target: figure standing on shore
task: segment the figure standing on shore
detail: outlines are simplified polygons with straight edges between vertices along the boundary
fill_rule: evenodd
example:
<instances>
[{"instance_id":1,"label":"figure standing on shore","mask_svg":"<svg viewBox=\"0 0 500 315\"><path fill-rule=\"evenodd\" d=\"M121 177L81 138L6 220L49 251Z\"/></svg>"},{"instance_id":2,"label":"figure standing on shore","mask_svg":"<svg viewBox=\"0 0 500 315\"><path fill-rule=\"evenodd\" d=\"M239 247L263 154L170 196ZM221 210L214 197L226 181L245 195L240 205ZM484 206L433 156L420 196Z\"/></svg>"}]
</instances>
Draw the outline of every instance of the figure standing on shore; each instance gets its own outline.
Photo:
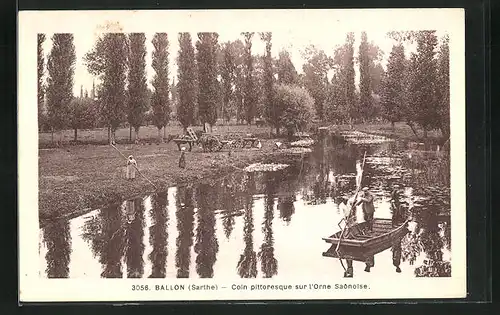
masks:
<instances>
[{"instance_id":1,"label":"figure standing on shore","mask_svg":"<svg viewBox=\"0 0 500 315\"><path fill-rule=\"evenodd\" d=\"M184 169L186 166L185 151L185 147L182 147L181 150L181 155L180 155L178 164L179 168L180 168Z\"/></svg>"},{"instance_id":2,"label":"figure standing on shore","mask_svg":"<svg viewBox=\"0 0 500 315\"><path fill-rule=\"evenodd\" d=\"M127 180L134 180L135 178L135 176L137 164L136 160L134 159L132 155L131 154L128 158L127 163L126 176Z\"/></svg>"},{"instance_id":3,"label":"figure standing on shore","mask_svg":"<svg viewBox=\"0 0 500 315\"><path fill-rule=\"evenodd\" d=\"M364 219L367 223L368 229L369 231L373 231L373 227L374 213L375 211L373 201L374 201L374 197L370 192L367 186L362 189L362 195L359 197L357 205L362 204L362 208L364 217Z\"/></svg>"}]
</instances>

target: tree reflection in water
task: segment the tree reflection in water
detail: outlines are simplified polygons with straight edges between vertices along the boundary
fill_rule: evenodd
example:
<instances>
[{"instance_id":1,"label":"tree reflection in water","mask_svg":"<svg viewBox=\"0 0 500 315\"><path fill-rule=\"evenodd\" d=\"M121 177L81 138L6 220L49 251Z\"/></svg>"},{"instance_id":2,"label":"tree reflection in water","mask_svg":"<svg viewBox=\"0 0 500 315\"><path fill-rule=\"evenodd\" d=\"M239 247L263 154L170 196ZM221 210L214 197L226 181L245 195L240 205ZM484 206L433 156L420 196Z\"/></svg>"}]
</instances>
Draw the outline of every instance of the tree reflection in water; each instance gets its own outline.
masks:
<instances>
[{"instance_id":1,"label":"tree reflection in water","mask_svg":"<svg viewBox=\"0 0 500 315\"><path fill-rule=\"evenodd\" d=\"M276 178L273 173L269 172L265 174L265 209L262 230L264 234L264 241L260 249L258 256L261 262L261 269L265 278L270 278L277 274L278 262L274 255L274 240L273 236L272 223L274 216L274 210L275 188L277 184Z\"/></svg>"},{"instance_id":2,"label":"tree reflection in water","mask_svg":"<svg viewBox=\"0 0 500 315\"><path fill-rule=\"evenodd\" d=\"M152 222L149 228L149 241L152 247L152 251L149 255L149 258L152 264L152 270L149 278L164 278L166 275L166 261L168 253L168 249L167 245L168 235L167 226L169 218L167 209L168 201L166 194L165 193L151 195L151 203L150 214Z\"/></svg>"},{"instance_id":3,"label":"tree reflection in water","mask_svg":"<svg viewBox=\"0 0 500 315\"><path fill-rule=\"evenodd\" d=\"M221 195L222 201L221 203L224 210L224 214L222 217L222 221L224 232L226 239L229 239L232 232L234 228L235 220L235 212L243 208L241 203L241 199L237 195L237 191L238 185L235 184L234 181L240 178L241 174L235 174L235 176L226 177L221 181L222 191Z\"/></svg>"},{"instance_id":4,"label":"tree reflection in water","mask_svg":"<svg viewBox=\"0 0 500 315\"><path fill-rule=\"evenodd\" d=\"M439 224L437 214L439 210L435 207L424 205L413 208L413 213L418 224L416 230L405 237L403 241L403 261L409 260L410 265L414 263L420 254L424 253L426 257L423 261L423 264L417 267L414 272L417 277L447 277L451 276L451 265L449 261L443 261L443 253L442 249L445 247L447 234L446 229L450 227L445 224L444 236L441 235L441 228Z\"/></svg>"},{"instance_id":5,"label":"tree reflection in water","mask_svg":"<svg viewBox=\"0 0 500 315\"><path fill-rule=\"evenodd\" d=\"M47 248L47 252L45 256L47 264L46 273L48 278L67 278L69 275L69 266L71 251L71 237L69 223L67 220L53 223L48 225L43 228L43 241Z\"/></svg>"},{"instance_id":6,"label":"tree reflection in water","mask_svg":"<svg viewBox=\"0 0 500 315\"><path fill-rule=\"evenodd\" d=\"M99 261L103 266L103 270L100 277L107 278L121 278L122 276L121 260L124 250L124 232L122 226L122 219L120 211L120 205L117 204L101 210L99 214L101 218L102 230L100 246L99 250L101 253Z\"/></svg>"},{"instance_id":7,"label":"tree reflection in water","mask_svg":"<svg viewBox=\"0 0 500 315\"><path fill-rule=\"evenodd\" d=\"M142 198L138 198L131 200L126 201L126 214L125 237L125 261L127 265L127 278L142 278L144 271L144 264L143 255L145 247L143 241L145 224L144 217L144 207Z\"/></svg>"},{"instance_id":8,"label":"tree reflection in water","mask_svg":"<svg viewBox=\"0 0 500 315\"><path fill-rule=\"evenodd\" d=\"M213 278L213 266L216 260L216 255L218 251L218 243L215 232L215 203L216 193L210 185L206 184L199 184L197 194L198 202L196 237L195 251L197 255L196 260L196 268L198 275L202 278Z\"/></svg>"},{"instance_id":9,"label":"tree reflection in water","mask_svg":"<svg viewBox=\"0 0 500 315\"><path fill-rule=\"evenodd\" d=\"M328 151L321 145L315 152L317 155L315 160L316 166L316 171L314 172L316 176L313 187L314 195L314 204L324 204L329 194L328 177L329 170L328 157Z\"/></svg>"},{"instance_id":10,"label":"tree reflection in water","mask_svg":"<svg viewBox=\"0 0 500 315\"><path fill-rule=\"evenodd\" d=\"M247 173L245 180L245 184L247 188L247 192L245 205L244 224L244 239L245 247L243 252L240 257L237 267L238 275L243 278L255 278L257 275L257 258L253 246L253 233L254 229L253 216L253 196L255 189L255 173Z\"/></svg>"},{"instance_id":11,"label":"tree reflection in water","mask_svg":"<svg viewBox=\"0 0 500 315\"><path fill-rule=\"evenodd\" d=\"M287 224L290 223L292 215L295 213L295 208L294 203L296 200L296 196L294 195L288 195L290 196L279 197L278 200L278 208L280 212L280 217L283 221L287 223Z\"/></svg>"},{"instance_id":12,"label":"tree reflection in water","mask_svg":"<svg viewBox=\"0 0 500 315\"><path fill-rule=\"evenodd\" d=\"M193 243L193 238L194 234L193 230L194 224L194 213L193 194L193 190L191 186L182 186L177 188L176 201L176 212L178 236L176 240L176 258L177 278L188 278L189 274L191 251L191 247Z\"/></svg>"}]
</instances>

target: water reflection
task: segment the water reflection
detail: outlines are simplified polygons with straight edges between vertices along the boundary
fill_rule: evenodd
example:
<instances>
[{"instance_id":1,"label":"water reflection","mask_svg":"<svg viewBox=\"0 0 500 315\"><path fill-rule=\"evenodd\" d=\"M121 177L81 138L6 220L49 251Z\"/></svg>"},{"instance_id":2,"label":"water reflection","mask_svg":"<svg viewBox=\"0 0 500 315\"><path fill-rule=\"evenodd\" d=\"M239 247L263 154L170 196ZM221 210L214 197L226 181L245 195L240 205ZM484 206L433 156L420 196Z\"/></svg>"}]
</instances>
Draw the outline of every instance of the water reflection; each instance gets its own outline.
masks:
<instances>
[{"instance_id":1,"label":"water reflection","mask_svg":"<svg viewBox=\"0 0 500 315\"><path fill-rule=\"evenodd\" d=\"M143 255L145 246L143 242L145 222L144 221L144 209L141 197L136 199L126 201L126 216L127 221L125 227L125 262L127 266L127 278L141 278L144 272L144 266Z\"/></svg>"},{"instance_id":2,"label":"water reflection","mask_svg":"<svg viewBox=\"0 0 500 315\"><path fill-rule=\"evenodd\" d=\"M121 217L120 205L112 206L99 212L100 218L100 222L102 226L102 231L100 235L96 235L95 239L98 240L96 255L101 255L99 260L103 267L101 277L108 278L120 278L123 276L122 265L121 261L125 246L125 242L123 226L124 222L122 215Z\"/></svg>"},{"instance_id":3,"label":"water reflection","mask_svg":"<svg viewBox=\"0 0 500 315\"><path fill-rule=\"evenodd\" d=\"M60 278L79 276L114 278L218 277L237 278L277 278L294 276L305 263L313 274L318 273L323 277L340 277L343 270L336 259L322 257L320 253L328 247L320 239L337 231L340 214L335 201L337 197L351 195L356 185L356 161L361 160L365 151L369 157L366 163L362 185L369 186L375 197L376 217L391 218L390 197L394 182L405 187L400 199L402 207L411 207L412 227L407 235L383 252L375 254L371 263L378 262L369 272L376 273L386 267L413 276L451 276L450 253L451 244L449 214L449 190L432 182L422 187L420 177L417 183L413 182L412 172L402 161L401 148L394 142L370 146L353 145L328 137L309 155L299 159L285 170L265 173L248 173L238 172L211 182L176 187L166 192L115 204L71 220L58 222L42 227L40 243L41 267L45 277ZM364 277L365 262L351 262L352 267L357 270L355 277Z\"/></svg>"},{"instance_id":4,"label":"water reflection","mask_svg":"<svg viewBox=\"0 0 500 315\"><path fill-rule=\"evenodd\" d=\"M223 209L222 217L224 233L226 240L230 238L234 228L235 222L235 217L241 214L240 211L243 207L242 199L236 194L237 185L231 180L235 177L227 177L221 180L221 191L220 195L222 200L221 203L221 209Z\"/></svg>"},{"instance_id":5,"label":"water reflection","mask_svg":"<svg viewBox=\"0 0 500 315\"><path fill-rule=\"evenodd\" d=\"M275 189L279 183L276 179L275 173L266 173L264 177L265 179L265 200L264 219L262 225L262 231L264 234L264 241L261 246L258 256L261 262L261 270L265 278L270 278L277 274L278 270L278 263L274 253L274 243L272 223L274 217L275 203Z\"/></svg>"},{"instance_id":6,"label":"water reflection","mask_svg":"<svg viewBox=\"0 0 500 315\"><path fill-rule=\"evenodd\" d=\"M198 200L197 222L196 233L195 253L197 254L196 261L196 271L201 278L209 278L213 277L213 267L216 260L216 255L219 248L218 241L215 234L215 198L217 196L212 187L207 184L202 184L198 186L197 196Z\"/></svg>"},{"instance_id":7,"label":"water reflection","mask_svg":"<svg viewBox=\"0 0 500 315\"><path fill-rule=\"evenodd\" d=\"M183 186L178 188L176 196L176 202L177 210L176 212L178 236L176 242L176 258L177 278L188 278L189 274L191 251L191 247L193 244L194 211L193 196L193 189L188 186Z\"/></svg>"},{"instance_id":8,"label":"water reflection","mask_svg":"<svg viewBox=\"0 0 500 315\"><path fill-rule=\"evenodd\" d=\"M69 274L69 269L70 255L72 250L71 245L71 239L69 222L65 221L46 226L43 230L43 243L47 250L45 256L47 264L45 272L48 278L67 278Z\"/></svg>"},{"instance_id":9,"label":"water reflection","mask_svg":"<svg viewBox=\"0 0 500 315\"><path fill-rule=\"evenodd\" d=\"M152 265L152 270L149 278L164 278L166 274L166 261L168 253L168 242L167 244L168 237L167 226L169 218L167 209L168 201L167 196L160 194L151 195L151 206L149 213L152 222L149 228L149 239L152 249L148 256Z\"/></svg>"},{"instance_id":10,"label":"water reflection","mask_svg":"<svg viewBox=\"0 0 500 315\"><path fill-rule=\"evenodd\" d=\"M245 199L244 228L244 240L245 246L237 265L237 271L239 276L243 278L255 278L257 275L257 261L256 252L254 251L253 236L254 227L253 218L253 195L255 191L255 173L249 173L245 178L245 183L248 194Z\"/></svg>"}]
</instances>

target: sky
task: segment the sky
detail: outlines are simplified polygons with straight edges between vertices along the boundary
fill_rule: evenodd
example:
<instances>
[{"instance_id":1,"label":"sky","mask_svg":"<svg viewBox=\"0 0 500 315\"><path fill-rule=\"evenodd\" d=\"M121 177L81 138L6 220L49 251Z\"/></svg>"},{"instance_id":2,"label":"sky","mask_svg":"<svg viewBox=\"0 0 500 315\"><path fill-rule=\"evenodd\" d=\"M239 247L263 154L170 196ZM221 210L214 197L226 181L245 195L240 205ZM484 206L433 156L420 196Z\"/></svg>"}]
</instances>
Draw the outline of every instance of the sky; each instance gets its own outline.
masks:
<instances>
[{"instance_id":1,"label":"sky","mask_svg":"<svg viewBox=\"0 0 500 315\"><path fill-rule=\"evenodd\" d=\"M272 43L272 56L277 58L280 51L285 49L290 53L293 64L298 72L302 72L303 59L302 53L308 45L313 45L320 49L324 50L327 55L333 56L335 48L345 43L346 32L354 31L355 36L354 53L357 57L361 31L358 27L349 28L343 25L341 21L337 20L331 23L340 23L340 27L325 26L326 20L322 20L320 15L316 20L318 25L312 25L315 16L303 17L304 21L293 23L288 22L287 28L273 23L267 30L273 32ZM79 96L81 86L85 90L90 91L94 78L87 70L83 62L84 55L91 50L97 38L104 32L109 30L109 26L102 26L109 21L102 23L97 23L88 18L80 23L87 23L95 27L86 27L74 28L74 41L76 53L76 59L74 82L74 94ZM163 29L159 26L128 26L141 21L133 20L129 21L124 19L119 22L118 29L127 32L128 28L134 31L143 31L146 35L146 70L149 87L154 73L151 67L152 45L151 41L155 31L166 32L169 36L169 61L170 81L177 80L177 69L176 60L178 52L178 31L169 31L173 28ZM382 63L384 68L393 45L394 41L386 35L388 31L395 30L394 25L386 25L381 22L362 29L367 32L368 40L379 47L383 53ZM199 26L195 31L216 31L219 35L219 43L239 39L243 40L241 32L246 30L258 32L264 30L248 29L250 21L241 22L242 25L231 27L217 25L215 21L224 22L224 18L214 18L204 24L210 25L215 23L214 30L207 26L201 30ZM253 38L252 47L252 53L262 55L266 47L256 32ZM46 39L44 45L44 53L47 57L52 45L51 38L54 32L46 32ZM434 27L431 29L437 29L438 36L444 34L445 30ZM190 32L192 36L194 45L197 38L196 32ZM269 17L263 16L261 22L265 24ZM379 14L381 20L387 22L385 18ZM359 80L358 72L356 68L356 80ZM286 17L292 19L289 13ZM310 23L310 27L303 26Z\"/></svg>"}]
</instances>

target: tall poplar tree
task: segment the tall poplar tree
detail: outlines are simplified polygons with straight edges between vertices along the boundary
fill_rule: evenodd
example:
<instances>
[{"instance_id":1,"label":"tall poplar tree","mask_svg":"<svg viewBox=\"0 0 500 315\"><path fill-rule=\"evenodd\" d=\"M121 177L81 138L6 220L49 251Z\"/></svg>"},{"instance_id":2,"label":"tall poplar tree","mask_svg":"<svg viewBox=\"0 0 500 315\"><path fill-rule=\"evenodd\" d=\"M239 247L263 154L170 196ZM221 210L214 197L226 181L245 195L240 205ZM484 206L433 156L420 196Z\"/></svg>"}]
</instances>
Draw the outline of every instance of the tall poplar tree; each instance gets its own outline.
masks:
<instances>
[{"instance_id":1,"label":"tall poplar tree","mask_svg":"<svg viewBox=\"0 0 500 315\"><path fill-rule=\"evenodd\" d=\"M43 48L43 44L45 40L46 35L41 33L37 34L37 92L38 114L38 125L39 131L41 131L45 122L44 102L45 98L44 73L45 67L45 61Z\"/></svg>"},{"instance_id":2,"label":"tall poplar tree","mask_svg":"<svg viewBox=\"0 0 500 315\"><path fill-rule=\"evenodd\" d=\"M450 72L449 61L450 58L449 53L449 38L447 34L442 39L438 55L436 95L436 100L438 109L439 121L439 126L445 141L449 138L450 134L450 85L450 81L449 76Z\"/></svg>"},{"instance_id":3,"label":"tall poplar tree","mask_svg":"<svg viewBox=\"0 0 500 315\"><path fill-rule=\"evenodd\" d=\"M255 84L253 76L253 61L251 47L252 49L252 38L255 32L243 32L242 34L245 40L245 61L244 76L245 80L244 97L244 105L246 116L246 123L250 125L255 116L256 110L256 97Z\"/></svg>"},{"instance_id":4,"label":"tall poplar tree","mask_svg":"<svg viewBox=\"0 0 500 315\"><path fill-rule=\"evenodd\" d=\"M329 85L328 78L328 73L332 66L332 59L322 50L320 50L313 46L306 47L305 56L306 62L303 66L304 76L304 85L314 99L315 110L317 118L321 120L325 119L325 104L327 99L328 85Z\"/></svg>"},{"instance_id":5,"label":"tall poplar tree","mask_svg":"<svg viewBox=\"0 0 500 315\"><path fill-rule=\"evenodd\" d=\"M146 76L146 49L145 45L146 37L144 33L131 33L129 35L130 51L128 81L128 114L127 118L131 128L133 127L135 131L135 138L138 137L140 126L144 125L145 115L148 104L148 96Z\"/></svg>"},{"instance_id":6,"label":"tall poplar tree","mask_svg":"<svg viewBox=\"0 0 500 315\"><path fill-rule=\"evenodd\" d=\"M406 120L415 133L416 130L412 123L416 123L423 128L423 138L427 139L427 132L433 128L437 127L439 123L439 119L436 101L435 87L437 80L437 61L435 57L437 45L437 37L434 31L418 31L416 35L417 49L412 61L411 72L409 76L410 80L409 87L409 102L407 105L411 114Z\"/></svg>"},{"instance_id":7,"label":"tall poplar tree","mask_svg":"<svg viewBox=\"0 0 500 315\"><path fill-rule=\"evenodd\" d=\"M245 88L245 78L244 74L245 70L245 47L242 41L239 39L231 42L231 49L233 53L235 60L235 65L234 100L234 107L236 119L238 123L242 122L245 118L244 98Z\"/></svg>"},{"instance_id":8,"label":"tall poplar tree","mask_svg":"<svg viewBox=\"0 0 500 315\"><path fill-rule=\"evenodd\" d=\"M359 105L360 113L360 118L367 119L372 116L373 110L372 88L370 70L373 66L369 53L369 45L366 32L361 32L361 42L359 48L359 58L358 56L359 66L360 80L359 84L360 92L360 101Z\"/></svg>"},{"instance_id":9,"label":"tall poplar tree","mask_svg":"<svg viewBox=\"0 0 500 315\"><path fill-rule=\"evenodd\" d=\"M70 103L73 98L73 83L76 58L73 34L54 34L52 38L52 47L47 64L48 75L47 82L47 99L48 119L53 131L59 131L67 127L69 120L69 107Z\"/></svg>"},{"instance_id":10,"label":"tall poplar tree","mask_svg":"<svg viewBox=\"0 0 500 315\"><path fill-rule=\"evenodd\" d=\"M170 95L171 103L170 101L171 107L171 111L173 115L174 113L173 117L177 117L178 101L178 93L177 84L175 78L176 77L174 77L170 86Z\"/></svg>"},{"instance_id":11,"label":"tall poplar tree","mask_svg":"<svg viewBox=\"0 0 500 315\"><path fill-rule=\"evenodd\" d=\"M197 51L198 79L198 83L199 91L198 98L199 116L204 126L207 124L209 129L204 131L209 131L215 123L217 118L217 111L218 89L219 84L217 80L217 57L218 33L198 33L198 40L196 44Z\"/></svg>"},{"instance_id":12,"label":"tall poplar tree","mask_svg":"<svg viewBox=\"0 0 500 315\"><path fill-rule=\"evenodd\" d=\"M178 93L179 99L177 113L177 117L185 131L190 125L194 124L196 103L197 103L197 71L196 66L195 51L192 43L192 39L190 33L180 33L178 38L180 47L177 59L178 69Z\"/></svg>"},{"instance_id":13,"label":"tall poplar tree","mask_svg":"<svg viewBox=\"0 0 500 315\"><path fill-rule=\"evenodd\" d=\"M282 50L279 54L279 59L278 57L277 65L278 83L281 84L291 85L295 85L299 83L299 77L297 71L292 63L290 55L288 51Z\"/></svg>"},{"instance_id":14,"label":"tall poplar tree","mask_svg":"<svg viewBox=\"0 0 500 315\"><path fill-rule=\"evenodd\" d=\"M265 98L264 99L265 101L266 117L268 121L272 127L276 128L277 135L279 132L279 113L278 109L275 105L273 99L273 90L274 81L273 60L271 55L272 43L272 32L265 32L260 34L261 40L265 43L264 68L264 75L263 82Z\"/></svg>"},{"instance_id":15,"label":"tall poplar tree","mask_svg":"<svg viewBox=\"0 0 500 315\"><path fill-rule=\"evenodd\" d=\"M400 121L403 115L404 97L405 89L404 85L405 67L405 59L404 46L400 44L394 45L388 59L387 70L382 80L381 97L381 103L383 110L383 116L391 122L393 132L394 130L394 123Z\"/></svg>"},{"instance_id":16,"label":"tall poplar tree","mask_svg":"<svg viewBox=\"0 0 500 315\"><path fill-rule=\"evenodd\" d=\"M114 139L116 131L126 119L126 110L127 106L126 91L125 89L128 59L128 45L127 36L123 33L106 33L97 40L92 50L85 55L84 60L90 73L99 77L101 84L98 90L98 102L100 106L100 115L103 122L108 128L108 139L111 144Z\"/></svg>"},{"instance_id":17,"label":"tall poplar tree","mask_svg":"<svg viewBox=\"0 0 500 315\"><path fill-rule=\"evenodd\" d=\"M223 45L222 50L222 61L220 69L221 69L222 91L223 95L221 115L224 121L228 122L230 119L230 105L234 97L233 86L235 83L235 76L236 62L235 57L233 53L231 42L228 42Z\"/></svg>"},{"instance_id":18,"label":"tall poplar tree","mask_svg":"<svg viewBox=\"0 0 500 315\"><path fill-rule=\"evenodd\" d=\"M153 113L153 124L157 127L159 140L163 141L161 133L161 129L166 127L169 121L170 115L169 83L168 54L169 42L167 33L155 33L152 41L154 49L152 59L152 67L155 72L152 84L154 89L151 102ZM164 137L165 135L165 129L164 131Z\"/></svg>"},{"instance_id":19,"label":"tall poplar tree","mask_svg":"<svg viewBox=\"0 0 500 315\"><path fill-rule=\"evenodd\" d=\"M344 83L343 87L345 92L345 104L349 110L349 114L351 121L357 121L360 115L360 112L356 101L355 86L354 56L354 33L349 32L346 37L345 51L343 69L343 77Z\"/></svg>"}]
</instances>

